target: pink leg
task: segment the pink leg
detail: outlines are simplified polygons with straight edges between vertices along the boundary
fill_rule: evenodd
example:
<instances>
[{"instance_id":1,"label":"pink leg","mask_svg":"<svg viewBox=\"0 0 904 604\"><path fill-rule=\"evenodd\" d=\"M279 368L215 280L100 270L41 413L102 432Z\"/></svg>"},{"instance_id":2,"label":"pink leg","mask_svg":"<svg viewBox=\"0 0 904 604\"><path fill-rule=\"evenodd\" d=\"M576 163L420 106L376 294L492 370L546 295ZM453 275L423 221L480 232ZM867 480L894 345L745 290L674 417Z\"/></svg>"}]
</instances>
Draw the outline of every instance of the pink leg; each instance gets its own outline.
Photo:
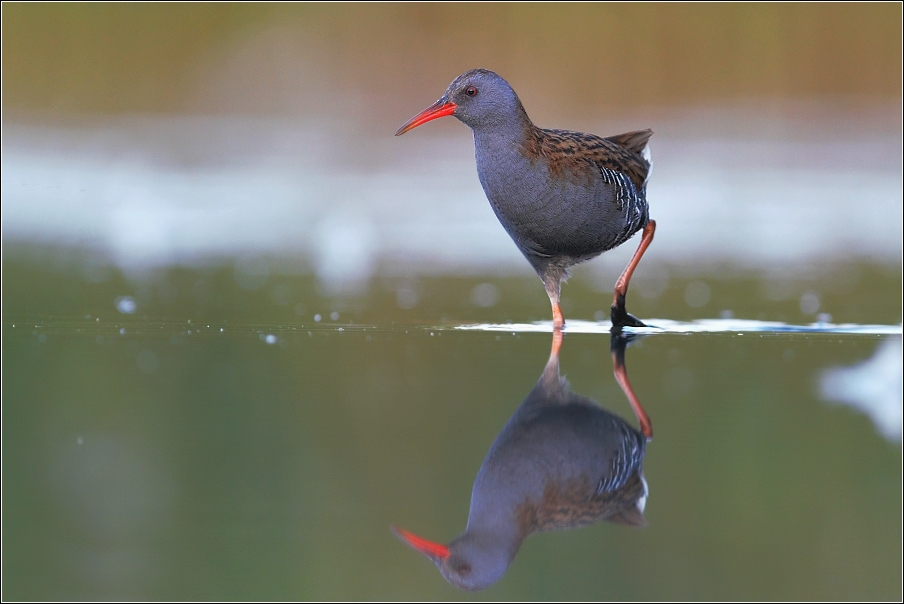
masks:
<instances>
[{"instance_id":1,"label":"pink leg","mask_svg":"<svg viewBox=\"0 0 904 604\"><path fill-rule=\"evenodd\" d=\"M560 305L558 301L551 301L553 318L553 323L554 331L558 332L564 327L565 323L564 317L561 310Z\"/></svg>"},{"instance_id":2,"label":"pink leg","mask_svg":"<svg viewBox=\"0 0 904 604\"><path fill-rule=\"evenodd\" d=\"M655 231L656 224L654 220L649 220L642 233L642 239L631 260L617 281L614 292L613 304L611 308L611 314L613 327L630 326L644 326L643 323L628 313L625 308L625 299L631 278L644 253L652 241Z\"/></svg>"},{"instance_id":3,"label":"pink leg","mask_svg":"<svg viewBox=\"0 0 904 604\"><path fill-rule=\"evenodd\" d=\"M626 366L624 360L624 343L620 346L613 348L612 354L614 375L619 385L628 399L637 418L642 432L648 441L652 439L653 433L651 422L647 414L641 404L630 383L627 373Z\"/></svg>"},{"instance_id":4,"label":"pink leg","mask_svg":"<svg viewBox=\"0 0 904 604\"><path fill-rule=\"evenodd\" d=\"M553 319L553 324L554 330L561 330L565 324L564 316L561 310L560 303L561 276L554 276L548 276L544 275L543 278L545 288L551 304Z\"/></svg>"}]
</instances>

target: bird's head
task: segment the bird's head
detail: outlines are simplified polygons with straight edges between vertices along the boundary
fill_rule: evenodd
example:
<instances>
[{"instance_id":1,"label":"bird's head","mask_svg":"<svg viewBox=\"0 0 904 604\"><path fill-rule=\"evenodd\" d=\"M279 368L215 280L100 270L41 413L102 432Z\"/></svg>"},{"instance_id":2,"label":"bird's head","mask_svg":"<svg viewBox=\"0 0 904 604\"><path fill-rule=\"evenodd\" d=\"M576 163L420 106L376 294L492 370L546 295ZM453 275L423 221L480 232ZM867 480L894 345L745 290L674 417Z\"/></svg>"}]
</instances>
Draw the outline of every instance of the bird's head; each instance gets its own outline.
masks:
<instances>
[{"instance_id":1,"label":"bird's head","mask_svg":"<svg viewBox=\"0 0 904 604\"><path fill-rule=\"evenodd\" d=\"M485 543L473 538L466 532L447 546L429 541L402 529L392 527L395 534L406 543L428 557L436 564L444 578L457 587L471 591L485 589L500 579L507 569L511 561L511 557L505 544L490 541Z\"/></svg>"},{"instance_id":2,"label":"bird's head","mask_svg":"<svg viewBox=\"0 0 904 604\"><path fill-rule=\"evenodd\" d=\"M509 123L520 125L528 118L515 92L507 82L494 72L483 69L472 69L455 78L441 98L432 105L408 121L395 133L398 136L424 123L451 114L473 129L488 127Z\"/></svg>"}]
</instances>

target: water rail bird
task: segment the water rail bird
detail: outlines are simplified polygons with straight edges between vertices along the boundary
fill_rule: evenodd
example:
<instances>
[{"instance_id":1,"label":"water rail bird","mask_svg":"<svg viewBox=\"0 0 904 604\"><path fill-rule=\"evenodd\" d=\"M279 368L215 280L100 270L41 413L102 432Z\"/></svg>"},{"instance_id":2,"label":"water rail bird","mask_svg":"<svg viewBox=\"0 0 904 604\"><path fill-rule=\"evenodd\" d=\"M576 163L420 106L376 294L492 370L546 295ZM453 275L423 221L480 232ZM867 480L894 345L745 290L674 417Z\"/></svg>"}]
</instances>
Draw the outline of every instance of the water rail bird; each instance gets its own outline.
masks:
<instances>
[{"instance_id":1,"label":"water rail bird","mask_svg":"<svg viewBox=\"0 0 904 604\"><path fill-rule=\"evenodd\" d=\"M656 222L650 219L645 189L651 166L646 146L653 130L639 130L605 138L580 132L538 128L531 122L516 93L502 77L487 69L472 69L456 77L440 99L399 128L396 137L438 117L453 115L473 130L478 177L496 216L543 281L552 309L554 329L565 327L560 304L561 283L567 278L570 267L618 246L642 230L642 239L633 257L617 281L610 313L614 329L645 324L626 312L625 299L632 274L652 240Z\"/></svg>"}]
</instances>

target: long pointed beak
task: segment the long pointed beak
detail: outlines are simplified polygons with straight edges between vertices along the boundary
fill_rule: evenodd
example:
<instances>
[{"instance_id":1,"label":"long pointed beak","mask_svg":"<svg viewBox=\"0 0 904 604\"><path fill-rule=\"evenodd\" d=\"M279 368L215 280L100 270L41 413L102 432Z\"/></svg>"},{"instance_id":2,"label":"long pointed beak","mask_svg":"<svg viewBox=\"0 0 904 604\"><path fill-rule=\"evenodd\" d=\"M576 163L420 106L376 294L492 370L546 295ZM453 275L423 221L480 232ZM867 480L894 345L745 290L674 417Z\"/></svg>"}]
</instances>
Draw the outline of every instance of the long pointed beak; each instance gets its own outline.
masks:
<instances>
[{"instance_id":1,"label":"long pointed beak","mask_svg":"<svg viewBox=\"0 0 904 604\"><path fill-rule=\"evenodd\" d=\"M402 540L410 546L428 557L435 562L438 560L449 558L450 554L449 548L445 545L429 541L402 529L395 527L390 527L393 532Z\"/></svg>"},{"instance_id":2,"label":"long pointed beak","mask_svg":"<svg viewBox=\"0 0 904 604\"><path fill-rule=\"evenodd\" d=\"M414 128L431 120L453 114L457 106L455 103L447 101L443 98L412 118L401 127L394 135L399 136Z\"/></svg>"}]
</instances>

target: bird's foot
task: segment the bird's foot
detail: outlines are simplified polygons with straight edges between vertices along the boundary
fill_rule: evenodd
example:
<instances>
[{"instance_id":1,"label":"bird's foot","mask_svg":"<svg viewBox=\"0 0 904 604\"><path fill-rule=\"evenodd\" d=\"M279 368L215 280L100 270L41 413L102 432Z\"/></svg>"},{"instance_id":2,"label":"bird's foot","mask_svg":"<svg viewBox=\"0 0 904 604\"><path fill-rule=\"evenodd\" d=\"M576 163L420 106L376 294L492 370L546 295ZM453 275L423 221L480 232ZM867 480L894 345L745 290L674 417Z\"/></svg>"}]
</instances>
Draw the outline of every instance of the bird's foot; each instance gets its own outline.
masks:
<instances>
[{"instance_id":1,"label":"bird's foot","mask_svg":"<svg viewBox=\"0 0 904 604\"><path fill-rule=\"evenodd\" d=\"M641 321L626 311L624 301L624 297L620 295L618 303L611 305L610 315L613 331L619 331L624 327L645 327L646 325Z\"/></svg>"}]
</instances>

